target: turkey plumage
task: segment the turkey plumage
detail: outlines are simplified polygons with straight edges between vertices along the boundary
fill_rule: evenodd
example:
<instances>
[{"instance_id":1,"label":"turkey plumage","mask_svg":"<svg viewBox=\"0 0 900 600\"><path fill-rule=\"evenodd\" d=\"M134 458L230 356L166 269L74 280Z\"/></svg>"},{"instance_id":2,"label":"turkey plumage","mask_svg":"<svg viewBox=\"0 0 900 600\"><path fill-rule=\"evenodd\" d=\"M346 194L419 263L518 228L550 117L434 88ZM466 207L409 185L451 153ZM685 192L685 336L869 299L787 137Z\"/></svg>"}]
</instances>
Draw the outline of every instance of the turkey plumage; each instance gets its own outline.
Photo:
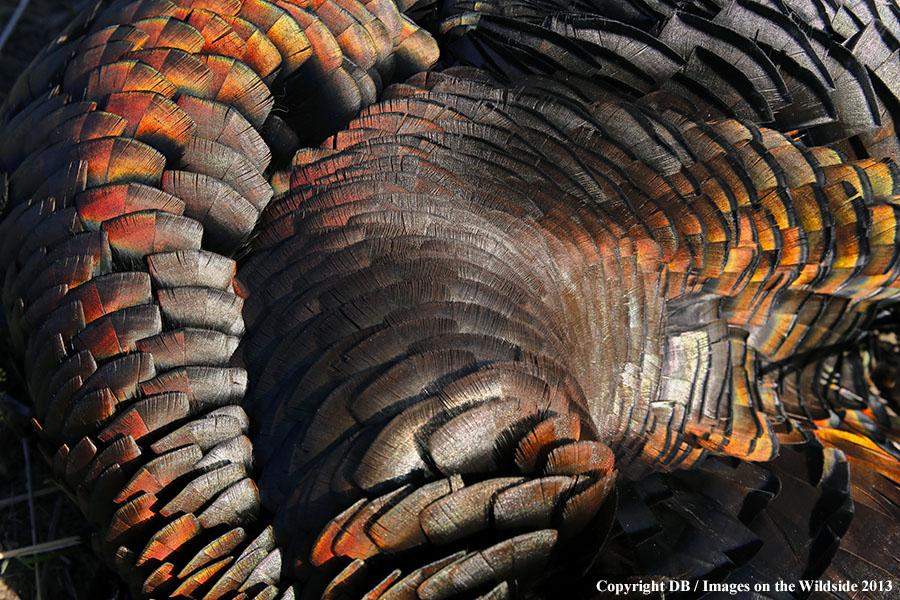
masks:
<instances>
[{"instance_id":1,"label":"turkey plumage","mask_svg":"<svg viewBox=\"0 0 900 600\"><path fill-rule=\"evenodd\" d=\"M872 354L863 346L892 316L900 282L898 139L900 8L891 1L567 2L546 0L396 3L379 0L121 0L87 10L23 73L0 112L0 167L8 181L0 250L4 307L12 346L22 363L44 449L62 483L97 529L94 547L141 598L607 598L615 581L677 592L670 582L689 582L688 598L723 588L770 599L790 596L777 582L876 581L869 597L890 598L900 584L900 450L896 407L872 384Z\"/></svg>"}]
</instances>

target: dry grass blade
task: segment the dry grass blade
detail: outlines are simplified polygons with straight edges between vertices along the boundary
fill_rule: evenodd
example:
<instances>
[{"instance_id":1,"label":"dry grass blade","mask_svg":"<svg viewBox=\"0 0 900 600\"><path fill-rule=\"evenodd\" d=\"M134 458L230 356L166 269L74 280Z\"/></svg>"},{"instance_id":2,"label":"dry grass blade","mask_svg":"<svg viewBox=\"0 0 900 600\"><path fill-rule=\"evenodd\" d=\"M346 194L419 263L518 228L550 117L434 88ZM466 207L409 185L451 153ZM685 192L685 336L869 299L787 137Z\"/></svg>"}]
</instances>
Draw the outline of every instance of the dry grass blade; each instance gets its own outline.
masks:
<instances>
[{"instance_id":1,"label":"dry grass blade","mask_svg":"<svg viewBox=\"0 0 900 600\"><path fill-rule=\"evenodd\" d=\"M61 30L89 0L28 0L28 7L14 25L12 17L19 7L13 0L1 0L0 5L0 27L10 32L0 55L0 104L4 100L9 90L22 72L53 36Z\"/></svg>"},{"instance_id":2,"label":"dry grass blade","mask_svg":"<svg viewBox=\"0 0 900 600\"><path fill-rule=\"evenodd\" d=\"M0 55L4 47L11 36L29 3L29 0L20 0L10 19L0 34Z\"/></svg>"},{"instance_id":3,"label":"dry grass blade","mask_svg":"<svg viewBox=\"0 0 900 600\"><path fill-rule=\"evenodd\" d=\"M25 468L27 495L31 530L32 546L37 546L37 531L35 515L35 507L31 473L30 454L28 444L24 438L21 441L23 453ZM40 571L40 564L35 564L34 574L35 584L35 594L36 600L43 600L43 592Z\"/></svg>"},{"instance_id":4,"label":"dry grass blade","mask_svg":"<svg viewBox=\"0 0 900 600\"><path fill-rule=\"evenodd\" d=\"M35 459L34 446L28 446L28 467L21 437L28 429L28 420L13 410L14 403L8 400L0 402L0 600L43 598L57 600L105 600L128 597L120 592L118 581L84 544L91 532L76 508L58 488L52 485L52 471L44 461ZM17 596L2 592L7 585ZM0 397L5 386L15 383L0 383ZM14 396L19 396L18 390L6 387ZM30 484L25 473L30 470Z\"/></svg>"},{"instance_id":5,"label":"dry grass blade","mask_svg":"<svg viewBox=\"0 0 900 600\"><path fill-rule=\"evenodd\" d=\"M30 494L28 493L21 494L8 498L0 499L0 510L27 500L30 498L34 498L34 499L53 494L61 493L61 491L58 487L54 486L50 487L47 487L37 490Z\"/></svg>"},{"instance_id":6,"label":"dry grass blade","mask_svg":"<svg viewBox=\"0 0 900 600\"><path fill-rule=\"evenodd\" d=\"M82 538L79 536L72 536L60 539L6 551L0 551L0 560L25 557L45 553L53 552L74 546L82 543Z\"/></svg>"}]
</instances>

